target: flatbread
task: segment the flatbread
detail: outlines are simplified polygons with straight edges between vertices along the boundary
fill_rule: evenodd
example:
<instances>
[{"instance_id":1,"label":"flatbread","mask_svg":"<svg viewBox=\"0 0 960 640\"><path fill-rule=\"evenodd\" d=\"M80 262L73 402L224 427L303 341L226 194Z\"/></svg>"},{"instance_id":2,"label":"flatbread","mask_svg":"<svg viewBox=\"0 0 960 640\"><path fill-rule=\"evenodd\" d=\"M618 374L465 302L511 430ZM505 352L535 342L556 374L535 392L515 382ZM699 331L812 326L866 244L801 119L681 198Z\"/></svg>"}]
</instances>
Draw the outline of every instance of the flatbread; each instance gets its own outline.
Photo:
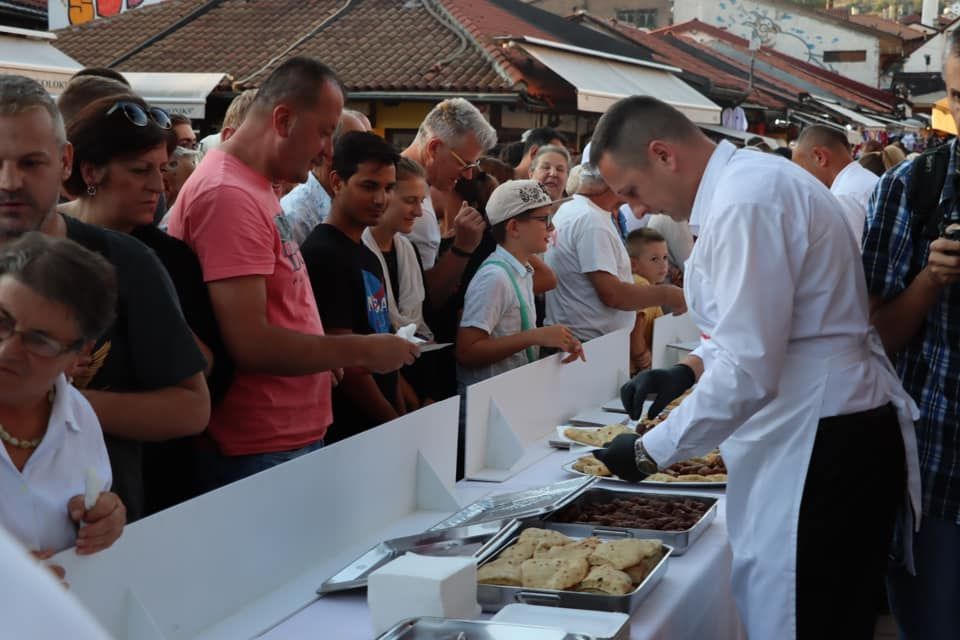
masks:
<instances>
[{"instance_id":1,"label":"flatbread","mask_svg":"<svg viewBox=\"0 0 960 640\"><path fill-rule=\"evenodd\" d=\"M613 425L609 425L596 430L596 437L601 442L601 446L605 446L614 440L618 436L624 434L636 434L635 430L628 426L621 424L617 424Z\"/></svg>"},{"instance_id":2,"label":"flatbread","mask_svg":"<svg viewBox=\"0 0 960 640\"><path fill-rule=\"evenodd\" d=\"M610 595L625 595L631 593L634 588L634 584L629 575L606 565L592 567L585 579L578 586L577 591Z\"/></svg>"},{"instance_id":3,"label":"flatbread","mask_svg":"<svg viewBox=\"0 0 960 640\"><path fill-rule=\"evenodd\" d=\"M484 584L498 585L518 587L522 586L522 576L520 563L509 559L501 558L497 559L478 568L477 578L479 583Z\"/></svg>"},{"instance_id":4,"label":"flatbread","mask_svg":"<svg viewBox=\"0 0 960 640\"><path fill-rule=\"evenodd\" d=\"M612 474L606 466L599 460L592 455L588 455L580 458L571 466L574 470L591 475L611 478Z\"/></svg>"},{"instance_id":5,"label":"flatbread","mask_svg":"<svg viewBox=\"0 0 960 640\"><path fill-rule=\"evenodd\" d=\"M565 437L575 442L591 446L602 446L596 436L596 429L582 429L574 427L567 427L563 433Z\"/></svg>"},{"instance_id":6,"label":"flatbread","mask_svg":"<svg viewBox=\"0 0 960 640\"><path fill-rule=\"evenodd\" d=\"M533 543L535 546L541 543L560 544L568 544L574 542L572 539L557 531L543 529L532 527L523 530L520 535L518 540L522 543Z\"/></svg>"},{"instance_id":7,"label":"flatbread","mask_svg":"<svg viewBox=\"0 0 960 640\"><path fill-rule=\"evenodd\" d=\"M600 543L599 538L594 537L590 537L571 543L559 545L543 542L538 545L533 555L536 558L579 558L586 561Z\"/></svg>"},{"instance_id":8,"label":"flatbread","mask_svg":"<svg viewBox=\"0 0 960 640\"><path fill-rule=\"evenodd\" d=\"M640 564L646 558L658 553L662 546L659 540L649 540L627 539L600 544L589 558L590 565L608 565L618 570L622 570Z\"/></svg>"},{"instance_id":9,"label":"flatbread","mask_svg":"<svg viewBox=\"0 0 960 640\"><path fill-rule=\"evenodd\" d=\"M634 584L640 585L646 577L650 574L660 561L662 557L662 553L657 553L656 555L645 558L642 562L632 567L629 567L624 570L630 578Z\"/></svg>"},{"instance_id":10,"label":"flatbread","mask_svg":"<svg viewBox=\"0 0 960 640\"><path fill-rule=\"evenodd\" d=\"M558 590L566 590L577 585L588 575L589 565L586 560L579 558L533 558L522 563L521 570L522 586L528 588L536 588Z\"/></svg>"},{"instance_id":11,"label":"flatbread","mask_svg":"<svg viewBox=\"0 0 960 640\"><path fill-rule=\"evenodd\" d=\"M519 563L534 556L537 543L532 541L519 541L501 552L498 557L500 559L507 559L516 561Z\"/></svg>"}]
</instances>

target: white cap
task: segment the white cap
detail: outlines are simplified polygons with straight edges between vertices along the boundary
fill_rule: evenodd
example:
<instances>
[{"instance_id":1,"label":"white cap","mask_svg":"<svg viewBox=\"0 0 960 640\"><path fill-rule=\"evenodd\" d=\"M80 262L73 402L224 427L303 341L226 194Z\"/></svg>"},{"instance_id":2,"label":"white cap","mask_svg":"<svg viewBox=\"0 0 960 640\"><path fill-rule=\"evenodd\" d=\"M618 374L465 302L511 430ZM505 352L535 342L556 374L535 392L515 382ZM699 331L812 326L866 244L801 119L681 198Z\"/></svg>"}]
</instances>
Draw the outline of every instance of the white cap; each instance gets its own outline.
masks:
<instances>
[{"instance_id":1,"label":"white cap","mask_svg":"<svg viewBox=\"0 0 960 640\"><path fill-rule=\"evenodd\" d=\"M534 180L512 180L499 185L492 193L486 205L486 213L491 225L495 225L528 211L565 202L572 198L564 198L557 200L553 200L542 185Z\"/></svg>"}]
</instances>

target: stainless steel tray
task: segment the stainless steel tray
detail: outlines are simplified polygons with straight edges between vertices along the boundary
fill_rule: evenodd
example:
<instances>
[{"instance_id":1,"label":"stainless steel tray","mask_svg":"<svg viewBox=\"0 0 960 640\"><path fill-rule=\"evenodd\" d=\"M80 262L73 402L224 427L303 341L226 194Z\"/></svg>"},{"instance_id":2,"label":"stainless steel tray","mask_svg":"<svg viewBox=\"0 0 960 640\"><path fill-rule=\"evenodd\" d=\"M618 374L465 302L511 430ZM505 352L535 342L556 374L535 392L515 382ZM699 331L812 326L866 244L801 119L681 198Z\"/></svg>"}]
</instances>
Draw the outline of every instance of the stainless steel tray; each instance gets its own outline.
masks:
<instances>
[{"instance_id":1,"label":"stainless steel tray","mask_svg":"<svg viewBox=\"0 0 960 640\"><path fill-rule=\"evenodd\" d=\"M365 587L369 575L375 570L408 552L431 556L477 556L484 550L484 546L495 538L512 521L495 521L466 527L447 529L388 540L380 543L358 558L324 582L316 592L320 595L357 588Z\"/></svg>"},{"instance_id":2,"label":"stainless steel tray","mask_svg":"<svg viewBox=\"0 0 960 640\"><path fill-rule=\"evenodd\" d=\"M458 527L488 521L538 517L551 512L569 503L578 495L597 482L597 478L591 477L564 481L534 489L489 496L476 501L427 530L434 531L452 527Z\"/></svg>"},{"instance_id":3,"label":"stainless steel tray","mask_svg":"<svg viewBox=\"0 0 960 640\"><path fill-rule=\"evenodd\" d=\"M644 580L633 592L625 595L604 595L600 594L496 585L478 584L478 601L484 612L495 612L507 605L517 602L526 604L619 612L630 614L636 609L655 587L667 571L668 560L673 550L669 545L665 545L665 555ZM493 540L486 546L480 557L480 566L496 558L503 549L513 543L524 529L537 526L541 528L560 530L554 523L548 523L527 521L510 524ZM597 535L602 539L610 537Z\"/></svg>"},{"instance_id":4,"label":"stainless steel tray","mask_svg":"<svg viewBox=\"0 0 960 640\"><path fill-rule=\"evenodd\" d=\"M626 537L644 539L660 539L663 543L672 547L674 556L679 556L687 551L717 516L717 497L666 493L653 493L633 491L622 491L601 487L592 487L578 496L567 505L543 517L544 522L550 522L552 528L572 537L585 537L592 536L613 538L618 537ZM691 528L681 531L666 531L650 529L611 527L607 525L596 525L585 523L565 523L557 520L564 510L582 504L607 503L619 498L632 498L638 495L665 500L690 499L710 505L703 515Z\"/></svg>"},{"instance_id":5,"label":"stainless steel tray","mask_svg":"<svg viewBox=\"0 0 960 640\"><path fill-rule=\"evenodd\" d=\"M580 634L573 634L557 629L482 621L473 621L423 617L402 621L377 638L377 640L550 640L606 640L601 638Z\"/></svg>"},{"instance_id":6,"label":"stainless steel tray","mask_svg":"<svg viewBox=\"0 0 960 640\"><path fill-rule=\"evenodd\" d=\"M640 487L644 486L646 487L680 489L725 489L728 482L699 482L679 481L671 482L644 480L638 483L631 482L615 476L595 476L583 472L573 468L577 460L572 460L560 466L562 470L573 475L583 477L593 477L603 481L627 484Z\"/></svg>"}]
</instances>

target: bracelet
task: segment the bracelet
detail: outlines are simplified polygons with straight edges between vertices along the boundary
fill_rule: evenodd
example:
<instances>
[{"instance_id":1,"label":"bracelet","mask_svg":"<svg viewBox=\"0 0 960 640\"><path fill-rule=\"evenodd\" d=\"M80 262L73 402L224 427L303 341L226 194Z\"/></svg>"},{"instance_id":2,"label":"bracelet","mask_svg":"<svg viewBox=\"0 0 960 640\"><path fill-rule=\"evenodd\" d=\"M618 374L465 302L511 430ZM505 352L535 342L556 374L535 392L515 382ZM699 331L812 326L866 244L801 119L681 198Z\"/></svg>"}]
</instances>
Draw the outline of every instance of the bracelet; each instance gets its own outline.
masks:
<instances>
[{"instance_id":1,"label":"bracelet","mask_svg":"<svg viewBox=\"0 0 960 640\"><path fill-rule=\"evenodd\" d=\"M473 256L475 252L470 252L464 251L455 246L451 245L451 252L455 255L464 258L469 258Z\"/></svg>"},{"instance_id":2,"label":"bracelet","mask_svg":"<svg viewBox=\"0 0 960 640\"><path fill-rule=\"evenodd\" d=\"M637 438L634 444L635 452L635 461L638 469L646 475L654 474L659 470L659 466L647 452L642 443L642 438Z\"/></svg>"}]
</instances>

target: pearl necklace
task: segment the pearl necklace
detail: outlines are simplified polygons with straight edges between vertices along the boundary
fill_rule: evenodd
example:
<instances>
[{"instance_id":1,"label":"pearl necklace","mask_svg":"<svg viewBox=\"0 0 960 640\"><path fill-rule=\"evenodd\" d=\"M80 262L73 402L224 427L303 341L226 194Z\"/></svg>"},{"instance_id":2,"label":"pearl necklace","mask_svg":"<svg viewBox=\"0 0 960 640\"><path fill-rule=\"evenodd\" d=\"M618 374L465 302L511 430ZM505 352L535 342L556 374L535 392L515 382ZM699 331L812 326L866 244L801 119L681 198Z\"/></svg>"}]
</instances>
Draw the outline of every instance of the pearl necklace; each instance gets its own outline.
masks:
<instances>
[{"instance_id":1,"label":"pearl necklace","mask_svg":"<svg viewBox=\"0 0 960 640\"><path fill-rule=\"evenodd\" d=\"M43 436L33 439L21 439L11 434L5 430L2 424L0 424L0 440L18 448L25 449L34 449L38 447L42 440ZM55 387L48 394L48 399L52 405L55 398Z\"/></svg>"},{"instance_id":2,"label":"pearl necklace","mask_svg":"<svg viewBox=\"0 0 960 640\"><path fill-rule=\"evenodd\" d=\"M23 449L33 449L37 448L42 440L42 435L41 437L29 440L17 438L5 430L1 424L0 426L0 440L6 442L15 447Z\"/></svg>"}]
</instances>

